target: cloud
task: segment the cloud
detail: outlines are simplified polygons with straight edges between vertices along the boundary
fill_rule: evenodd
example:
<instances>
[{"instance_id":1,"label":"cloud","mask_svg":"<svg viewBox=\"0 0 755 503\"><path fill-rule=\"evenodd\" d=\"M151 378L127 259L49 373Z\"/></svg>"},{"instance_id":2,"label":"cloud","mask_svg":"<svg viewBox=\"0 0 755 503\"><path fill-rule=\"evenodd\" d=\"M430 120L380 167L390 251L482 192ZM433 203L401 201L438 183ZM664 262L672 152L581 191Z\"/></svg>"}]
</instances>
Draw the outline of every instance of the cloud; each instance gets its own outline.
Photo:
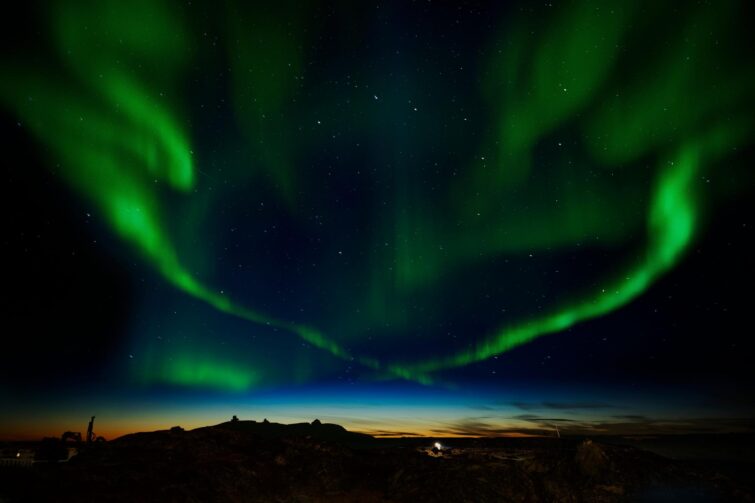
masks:
<instances>
[{"instance_id":1,"label":"cloud","mask_svg":"<svg viewBox=\"0 0 755 503\"><path fill-rule=\"evenodd\" d=\"M527 427L522 427L518 425L504 425L482 420L483 418L466 418L429 430L435 434L445 436L472 437L524 436L533 436L552 435L553 428Z\"/></svg>"},{"instance_id":2,"label":"cloud","mask_svg":"<svg viewBox=\"0 0 755 503\"><path fill-rule=\"evenodd\" d=\"M516 416L512 416L512 419L535 422L576 422L572 419L562 418L544 417L534 414L521 414Z\"/></svg>"},{"instance_id":3,"label":"cloud","mask_svg":"<svg viewBox=\"0 0 755 503\"><path fill-rule=\"evenodd\" d=\"M361 432L376 437L397 437L401 436L408 437L419 437L424 435L413 432L409 432L386 430L366 430Z\"/></svg>"},{"instance_id":4,"label":"cloud","mask_svg":"<svg viewBox=\"0 0 755 503\"><path fill-rule=\"evenodd\" d=\"M513 416L512 419L515 419L525 421L532 421L539 420L540 418L541 417L535 414L519 414L521 415Z\"/></svg>"},{"instance_id":5,"label":"cloud","mask_svg":"<svg viewBox=\"0 0 755 503\"><path fill-rule=\"evenodd\" d=\"M739 433L755 433L755 419L751 417L719 417L711 416L689 417L655 417L639 414L622 414L604 415L599 412L582 414L565 410L563 415L556 413L559 409L555 408L547 408L541 413L529 412L513 415L473 415L436 422L429 430L426 426L417 430L397 419L390 424L379 424L359 418L352 418L350 422L364 424L358 431L378 437L431 437L435 436L468 437L555 436L557 429L561 436L652 436L672 434Z\"/></svg>"},{"instance_id":6,"label":"cloud","mask_svg":"<svg viewBox=\"0 0 755 503\"><path fill-rule=\"evenodd\" d=\"M468 407L475 410L492 411L494 411L499 410L496 407L487 405L469 405Z\"/></svg>"},{"instance_id":7,"label":"cloud","mask_svg":"<svg viewBox=\"0 0 755 503\"><path fill-rule=\"evenodd\" d=\"M474 428L470 428L463 424L449 426L448 428L437 428L430 431L440 436L471 437L494 437L517 436L537 436L552 435L552 430L545 430L538 428L502 428L489 425L482 427Z\"/></svg>"},{"instance_id":8,"label":"cloud","mask_svg":"<svg viewBox=\"0 0 755 503\"><path fill-rule=\"evenodd\" d=\"M615 406L604 402L557 402L547 401L545 402L537 402L533 403L529 402L511 402L511 404L520 409L529 411L532 410L582 410L605 409L615 408Z\"/></svg>"},{"instance_id":9,"label":"cloud","mask_svg":"<svg viewBox=\"0 0 755 503\"><path fill-rule=\"evenodd\" d=\"M490 436L519 436L524 435L553 436L557 424L560 435L588 436L607 435L621 436L679 434L724 433L732 432L755 433L755 418L722 418L710 417L688 418L651 418L640 415L632 415L614 416L592 420L581 420L532 414L522 414L508 418L502 418L503 423L482 421L477 418L469 418L454 422L430 431L436 435L467 437ZM531 426L505 425L512 421L530 422Z\"/></svg>"}]
</instances>

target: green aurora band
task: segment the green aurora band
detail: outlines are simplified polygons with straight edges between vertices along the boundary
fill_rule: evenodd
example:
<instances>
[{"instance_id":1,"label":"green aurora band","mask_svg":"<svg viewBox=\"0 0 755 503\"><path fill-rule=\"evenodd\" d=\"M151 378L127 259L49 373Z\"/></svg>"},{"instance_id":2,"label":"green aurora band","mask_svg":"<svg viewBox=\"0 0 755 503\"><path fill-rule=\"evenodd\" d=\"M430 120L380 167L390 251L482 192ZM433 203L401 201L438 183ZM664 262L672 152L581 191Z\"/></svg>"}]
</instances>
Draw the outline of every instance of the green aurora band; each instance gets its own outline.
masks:
<instances>
[{"instance_id":1,"label":"green aurora band","mask_svg":"<svg viewBox=\"0 0 755 503\"><path fill-rule=\"evenodd\" d=\"M608 279L577 302L555 308L546 315L504 327L453 355L393 363L354 353L316 328L273 317L243 305L200 280L181 260L165 209L169 201L190 199L197 180L185 110L177 94L195 53L195 38L180 11L163 2L139 1L127 5L116 2L61 3L51 16L58 64L36 67L4 62L0 99L49 150L57 174L99 208L117 235L132 245L173 286L221 311L255 323L285 330L341 359L356 361L379 374L430 383L434 372L483 360L547 334L559 332L581 322L615 311L644 293L658 277L676 265L693 240L701 218L701 203L696 184L706 166L714 165L751 138L752 69L726 65L726 71L711 71L720 65L720 52L713 43L736 13L736 2L697 8L679 28L678 40L657 57L659 70L617 82L611 80L622 42L627 40L640 10L635 2L625 2L608 16L592 2L576 2L537 36L527 30L534 20L524 18L499 43L500 51L491 59L483 93L499 118L480 152L495 151L484 168L470 162L460 192L478 194L474 204L450 205L456 215L489 214L487 223L465 230L445 257L430 258L419 268L411 257L421 253L408 243L398 253L396 283L408 289L442 273L458 262L474 260L479 254L494 255L540 245L540 235L560 245L578 241L588 234L612 232L610 221L583 222L579 229L565 225L562 216L547 212L538 219L545 227L516 243L506 220L494 211L498 202L517 190L532 168L533 149L551 133L574 124L584 132L585 148L597 165L615 169L652 158L659 166L647 212L645 246L621 274ZM157 381L242 391L256 385L260 378L247 370L186 355L164 365L149 378ZM233 62L241 68L254 64L254 60L303 63L299 47L270 27L255 33L269 42L261 47L230 21L238 44L254 47ZM268 73L232 74L236 95L244 94L247 79L257 79L252 101L273 117L294 91L283 84L283 64ZM273 124L274 138L259 156L264 173L277 181L281 197L293 206L294 160L284 152L287 141L284 124ZM238 109L239 123L251 142L260 132L248 113ZM397 242L405 244L408 224L397 225ZM442 235L446 230L426 226L427 235ZM303 9L290 24L300 30Z\"/></svg>"},{"instance_id":2,"label":"green aurora band","mask_svg":"<svg viewBox=\"0 0 755 503\"><path fill-rule=\"evenodd\" d=\"M525 323L504 328L470 350L457 353L449 357L399 365L389 365L390 373L410 379L416 378L438 370L470 364L503 353L543 335L563 331L580 322L609 313L627 304L640 295L663 273L677 263L681 255L692 241L698 217L698 205L694 195L694 182L701 165L701 158L710 151L718 153L737 134L720 131L708 141L685 146L674 160L669 161L666 169L659 180L648 221L649 243L641 260L635 265L627 269L622 277L602 285L598 292L573 305L557 310L550 314Z\"/></svg>"}]
</instances>

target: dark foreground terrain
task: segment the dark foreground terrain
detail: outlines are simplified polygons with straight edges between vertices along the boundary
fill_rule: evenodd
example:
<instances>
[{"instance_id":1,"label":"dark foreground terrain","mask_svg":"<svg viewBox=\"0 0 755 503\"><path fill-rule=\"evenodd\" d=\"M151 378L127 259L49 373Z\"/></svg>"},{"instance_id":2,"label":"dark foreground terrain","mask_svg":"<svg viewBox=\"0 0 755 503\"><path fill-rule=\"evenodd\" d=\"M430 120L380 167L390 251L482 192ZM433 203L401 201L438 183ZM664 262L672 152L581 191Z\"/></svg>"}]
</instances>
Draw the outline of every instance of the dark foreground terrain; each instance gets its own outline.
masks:
<instances>
[{"instance_id":1,"label":"dark foreground terrain","mask_svg":"<svg viewBox=\"0 0 755 503\"><path fill-rule=\"evenodd\" d=\"M340 425L316 424L284 425L239 421L188 431L181 430L131 434L107 443L83 447L67 462L35 462L26 466L0 466L0 501L122 501L199 502L222 501L308 502L343 501L366 502L388 501L399 502L450 501L486 502L517 501L611 502L616 501L751 501L752 489L749 469L753 466L744 461L731 471L728 465L689 459L674 459L654 453L623 439L543 438L447 439L441 452L431 450L432 439L376 439L344 430ZM37 458L54 457L55 443L37 448ZM678 451L684 442L678 438L669 444L656 439L654 445ZM738 443L746 452L753 443L749 436ZM714 441L696 439L697 444Z\"/></svg>"}]
</instances>

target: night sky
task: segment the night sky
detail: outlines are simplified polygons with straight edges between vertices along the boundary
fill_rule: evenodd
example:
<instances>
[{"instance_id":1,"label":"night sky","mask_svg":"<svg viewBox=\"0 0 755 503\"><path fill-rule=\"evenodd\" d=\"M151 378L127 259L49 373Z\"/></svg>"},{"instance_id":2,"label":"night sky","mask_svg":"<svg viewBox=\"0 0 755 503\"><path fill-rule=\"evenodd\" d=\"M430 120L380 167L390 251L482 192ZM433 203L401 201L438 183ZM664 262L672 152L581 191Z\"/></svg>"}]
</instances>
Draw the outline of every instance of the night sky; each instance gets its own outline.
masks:
<instances>
[{"instance_id":1,"label":"night sky","mask_svg":"<svg viewBox=\"0 0 755 503\"><path fill-rule=\"evenodd\" d=\"M755 69L748 48L754 45L749 2L380 2L275 2L263 7L240 2L51 2L15 8L0 20L0 127L2 131L3 317L0 356L0 438L32 438L78 428L95 414L99 433L111 437L131 431L212 424L231 417L292 422L321 419L373 434L475 435L577 433L753 431L755 400L747 382L753 379L752 303L755 188L753 172Z\"/></svg>"}]
</instances>

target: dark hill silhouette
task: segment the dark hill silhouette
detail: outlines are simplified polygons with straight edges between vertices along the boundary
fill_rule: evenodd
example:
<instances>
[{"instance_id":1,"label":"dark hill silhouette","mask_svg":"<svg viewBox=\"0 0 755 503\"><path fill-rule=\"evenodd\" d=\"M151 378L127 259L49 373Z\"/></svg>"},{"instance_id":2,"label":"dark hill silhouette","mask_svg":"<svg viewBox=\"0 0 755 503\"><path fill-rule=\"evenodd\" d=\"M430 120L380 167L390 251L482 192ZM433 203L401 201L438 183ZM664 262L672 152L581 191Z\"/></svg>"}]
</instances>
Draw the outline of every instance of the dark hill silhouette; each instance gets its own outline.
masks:
<instances>
[{"instance_id":1,"label":"dark hill silhouette","mask_svg":"<svg viewBox=\"0 0 755 503\"><path fill-rule=\"evenodd\" d=\"M309 437L321 440L351 444L356 444L374 442L375 438L370 435L348 431L341 425L330 423L322 423L318 420L308 423L283 424L270 422L266 423L261 423L254 421L244 421L239 420L219 424L208 428L224 429L248 433L259 436L276 437L294 436Z\"/></svg>"},{"instance_id":2,"label":"dark hill silhouette","mask_svg":"<svg viewBox=\"0 0 755 503\"><path fill-rule=\"evenodd\" d=\"M0 467L0 501L108 501L203 502L207 501L272 502L304 501L319 502L400 502L469 501L480 502L521 501L568 501L605 502L642 500L643 490L682 491L680 501L689 501L700 491L714 499L694 501L751 501L752 488L699 466L682 463L634 447L572 437L552 438L445 439L443 448L434 452L430 438L380 439L346 430L339 425L314 422L287 425L275 423L237 420L186 431L177 426L168 430L129 434L106 443L85 445L68 463L40 463L24 469Z\"/></svg>"},{"instance_id":3,"label":"dark hill silhouette","mask_svg":"<svg viewBox=\"0 0 755 503\"><path fill-rule=\"evenodd\" d=\"M174 429L130 434L121 437L113 441L116 445L135 444L146 444L158 442L177 443L192 439L198 439L208 435L212 436L220 432L232 432L249 436L268 439L297 438L310 439L354 446L375 443L376 439L370 435L348 431L341 425L321 422L285 424L270 422L264 422L236 420L222 423L212 426L202 427L188 431Z\"/></svg>"}]
</instances>

